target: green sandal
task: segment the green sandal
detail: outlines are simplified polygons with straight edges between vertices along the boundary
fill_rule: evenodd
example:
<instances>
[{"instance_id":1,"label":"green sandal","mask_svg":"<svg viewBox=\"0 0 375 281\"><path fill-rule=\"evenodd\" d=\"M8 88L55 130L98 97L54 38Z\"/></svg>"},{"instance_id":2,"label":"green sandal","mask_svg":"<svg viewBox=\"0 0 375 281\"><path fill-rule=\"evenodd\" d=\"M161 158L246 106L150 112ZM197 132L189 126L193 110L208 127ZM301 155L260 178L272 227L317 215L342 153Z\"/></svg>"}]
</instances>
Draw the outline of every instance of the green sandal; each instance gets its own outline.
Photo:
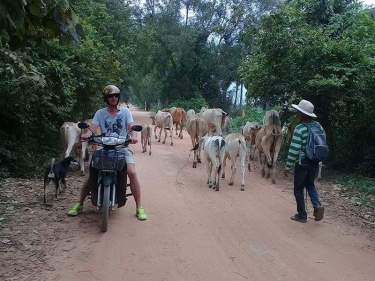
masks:
<instances>
[{"instance_id":1,"label":"green sandal","mask_svg":"<svg viewBox=\"0 0 375 281\"><path fill-rule=\"evenodd\" d=\"M145 220L147 219L147 215L146 215L143 207L139 206L140 207L137 207L136 211L136 215L139 220Z\"/></svg>"},{"instance_id":2,"label":"green sandal","mask_svg":"<svg viewBox=\"0 0 375 281\"><path fill-rule=\"evenodd\" d=\"M69 209L68 215L71 216L76 216L82 211L83 207L80 203L76 203L72 209L70 211Z\"/></svg>"}]
</instances>

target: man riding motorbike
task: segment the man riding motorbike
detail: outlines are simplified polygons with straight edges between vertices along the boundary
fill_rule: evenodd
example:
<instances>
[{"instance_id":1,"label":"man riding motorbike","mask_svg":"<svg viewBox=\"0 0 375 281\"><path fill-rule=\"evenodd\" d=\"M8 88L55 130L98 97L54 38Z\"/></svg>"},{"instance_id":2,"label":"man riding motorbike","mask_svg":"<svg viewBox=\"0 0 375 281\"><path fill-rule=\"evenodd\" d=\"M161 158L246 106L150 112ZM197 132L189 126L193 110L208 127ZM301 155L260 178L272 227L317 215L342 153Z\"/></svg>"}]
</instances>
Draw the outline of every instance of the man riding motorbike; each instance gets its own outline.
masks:
<instances>
[{"instance_id":1,"label":"man riding motorbike","mask_svg":"<svg viewBox=\"0 0 375 281\"><path fill-rule=\"evenodd\" d=\"M126 136L128 132L134 124L134 121L130 111L127 107L123 107L117 108L120 98L120 91L115 85L109 85L104 88L103 95L103 100L107 103L107 107L101 109L96 112L88 131L81 135L81 139L86 140L99 126L103 134L104 133L116 133L122 136ZM139 220L146 220L147 216L144 209L141 204L141 194L140 187L135 168L135 164L131 150L128 148L124 148L126 162L126 166L123 170L119 172L119 182L118 207L124 206L126 201L126 178L128 175L130 182L130 188L136 203L136 215ZM97 202L97 186L98 170L91 167L90 164L90 171L88 177L83 184L79 200L67 214L71 216L77 216L82 210L84 201L91 191L91 201L95 206ZM136 131L130 132L131 144L136 144L138 141Z\"/></svg>"}]
</instances>

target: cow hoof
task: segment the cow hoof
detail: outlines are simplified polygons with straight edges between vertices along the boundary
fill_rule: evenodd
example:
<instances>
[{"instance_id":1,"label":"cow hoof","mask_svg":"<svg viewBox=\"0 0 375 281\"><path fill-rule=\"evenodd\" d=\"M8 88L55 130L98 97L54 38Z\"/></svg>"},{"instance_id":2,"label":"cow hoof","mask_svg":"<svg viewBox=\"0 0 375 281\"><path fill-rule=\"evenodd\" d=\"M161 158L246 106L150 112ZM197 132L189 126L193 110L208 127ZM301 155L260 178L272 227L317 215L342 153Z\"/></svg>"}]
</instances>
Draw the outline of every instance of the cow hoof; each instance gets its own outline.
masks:
<instances>
[{"instance_id":1,"label":"cow hoof","mask_svg":"<svg viewBox=\"0 0 375 281\"><path fill-rule=\"evenodd\" d=\"M142 151L142 153L145 153L145 151Z\"/></svg>"},{"instance_id":2,"label":"cow hoof","mask_svg":"<svg viewBox=\"0 0 375 281\"><path fill-rule=\"evenodd\" d=\"M196 168L197 164L195 163L193 163L193 168Z\"/></svg>"},{"instance_id":3,"label":"cow hoof","mask_svg":"<svg viewBox=\"0 0 375 281\"><path fill-rule=\"evenodd\" d=\"M241 185L241 191L245 191L245 189L243 185Z\"/></svg>"},{"instance_id":4,"label":"cow hoof","mask_svg":"<svg viewBox=\"0 0 375 281\"><path fill-rule=\"evenodd\" d=\"M232 186L233 184L233 182L230 182L229 185Z\"/></svg>"},{"instance_id":5,"label":"cow hoof","mask_svg":"<svg viewBox=\"0 0 375 281\"><path fill-rule=\"evenodd\" d=\"M173 143L171 143L171 146L173 146Z\"/></svg>"},{"instance_id":6,"label":"cow hoof","mask_svg":"<svg viewBox=\"0 0 375 281\"><path fill-rule=\"evenodd\" d=\"M198 159L198 163L201 163L201 161L202 160Z\"/></svg>"},{"instance_id":7,"label":"cow hoof","mask_svg":"<svg viewBox=\"0 0 375 281\"><path fill-rule=\"evenodd\" d=\"M224 173L222 176L222 179L226 178L225 177Z\"/></svg>"},{"instance_id":8,"label":"cow hoof","mask_svg":"<svg viewBox=\"0 0 375 281\"><path fill-rule=\"evenodd\" d=\"M149 155L151 155L151 152L149 152Z\"/></svg>"},{"instance_id":9,"label":"cow hoof","mask_svg":"<svg viewBox=\"0 0 375 281\"><path fill-rule=\"evenodd\" d=\"M160 142L160 139L157 141Z\"/></svg>"},{"instance_id":10,"label":"cow hoof","mask_svg":"<svg viewBox=\"0 0 375 281\"><path fill-rule=\"evenodd\" d=\"M272 184L276 184L275 180L272 180Z\"/></svg>"},{"instance_id":11,"label":"cow hoof","mask_svg":"<svg viewBox=\"0 0 375 281\"><path fill-rule=\"evenodd\" d=\"M214 190L219 191L219 187L215 187L217 188Z\"/></svg>"}]
</instances>

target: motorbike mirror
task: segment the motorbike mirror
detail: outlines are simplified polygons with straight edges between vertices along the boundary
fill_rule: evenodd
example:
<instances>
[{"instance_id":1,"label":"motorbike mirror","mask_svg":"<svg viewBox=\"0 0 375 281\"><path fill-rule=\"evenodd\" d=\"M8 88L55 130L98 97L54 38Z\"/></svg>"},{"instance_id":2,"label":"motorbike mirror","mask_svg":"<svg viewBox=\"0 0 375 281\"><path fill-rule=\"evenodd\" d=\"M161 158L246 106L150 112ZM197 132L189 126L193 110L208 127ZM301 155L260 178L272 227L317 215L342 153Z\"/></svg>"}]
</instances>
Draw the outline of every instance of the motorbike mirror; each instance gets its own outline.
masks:
<instances>
[{"instance_id":1,"label":"motorbike mirror","mask_svg":"<svg viewBox=\"0 0 375 281\"><path fill-rule=\"evenodd\" d=\"M132 128L133 131L137 131L138 132L142 131L142 126L140 125L133 125Z\"/></svg>"},{"instance_id":2,"label":"motorbike mirror","mask_svg":"<svg viewBox=\"0 0 375 281\"><path fill-rule=\"evenodd\" d=\"M85 129L89 128L89 124L88 124L84 122L80 122L79 121L78 126L80 129Z\"/></svg>"}]
</instances>

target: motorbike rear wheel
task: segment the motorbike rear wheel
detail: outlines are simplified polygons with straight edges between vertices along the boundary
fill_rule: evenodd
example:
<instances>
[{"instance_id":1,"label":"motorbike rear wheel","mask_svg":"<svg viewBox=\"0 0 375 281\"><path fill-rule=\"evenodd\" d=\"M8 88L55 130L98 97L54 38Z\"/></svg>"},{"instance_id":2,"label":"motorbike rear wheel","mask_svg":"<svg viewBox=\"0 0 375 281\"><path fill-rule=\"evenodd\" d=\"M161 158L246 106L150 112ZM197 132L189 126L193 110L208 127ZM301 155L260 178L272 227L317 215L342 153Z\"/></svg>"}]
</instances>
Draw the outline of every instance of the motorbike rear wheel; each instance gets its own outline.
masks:
<instances>
[{"instance_id":1,"label":"motorbike rear wheel","mask_svg":"<svg viewBox=\"0 0 375 281\"><path fill-rule=\"evenodd\" d=\"M102 232L106 232L108 228L108 224L110 205L110 189L111 189L109 185L104 185L103 194L102 214Z\"/></svg>"}]
</instances>

